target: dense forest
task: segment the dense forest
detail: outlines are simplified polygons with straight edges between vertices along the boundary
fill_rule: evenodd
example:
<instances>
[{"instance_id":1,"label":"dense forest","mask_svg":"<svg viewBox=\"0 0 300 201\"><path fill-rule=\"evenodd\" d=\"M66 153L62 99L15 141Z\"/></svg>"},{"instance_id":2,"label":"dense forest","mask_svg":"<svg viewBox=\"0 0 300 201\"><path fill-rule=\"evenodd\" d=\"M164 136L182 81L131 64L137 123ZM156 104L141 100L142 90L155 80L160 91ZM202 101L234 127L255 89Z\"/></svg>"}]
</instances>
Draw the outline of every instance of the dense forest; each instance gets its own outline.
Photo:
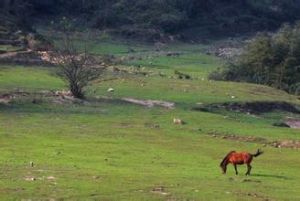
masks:
<instances>
[{"instance_id":1,"label":"dense forest","mask_svg":"<svg viewBox=\"0 0 300 201\"><path fill-rule=\"evenodd\" d=\"M35 18L56 19L61 16L66 16L71 17L77 22L94 28L103 29L114 29L125 35L136 37L140 34L148 34L157 35L158 33L177 34L181 34L181 36L190 37L202 36L206 34L211 35L220 35L253 32L260 30L270 30L278 28L284 22L292 22L300 18L299 7L300 9L300 0L109 0L72 0L68 1L60 0L1 0L0 5L1 9L5 11L1 14L14 16L21 20L23 24Z\"/></svg>"}]
</instances>

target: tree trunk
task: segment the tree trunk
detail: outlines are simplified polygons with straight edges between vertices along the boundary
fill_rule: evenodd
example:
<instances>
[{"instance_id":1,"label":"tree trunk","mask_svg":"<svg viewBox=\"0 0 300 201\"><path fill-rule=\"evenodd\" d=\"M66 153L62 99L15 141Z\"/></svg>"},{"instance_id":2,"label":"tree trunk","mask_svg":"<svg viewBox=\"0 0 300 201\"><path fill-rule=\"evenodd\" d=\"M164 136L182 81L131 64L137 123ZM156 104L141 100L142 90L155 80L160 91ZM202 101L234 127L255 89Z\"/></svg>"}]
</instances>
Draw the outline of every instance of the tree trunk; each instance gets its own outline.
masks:
<instances>
[{"instance_id":1,"label":"tree trunk","mask_svg":"<svg viewBox=\"0 0 300 201\"><path fill-rule=\"evenodd\" d=\"M75 98L83 99L84 97L84 93L83 95L82 88L80 86L75 83L71 83L70 88L70 90L72 94Z\"/></svg>"}]
</instances>

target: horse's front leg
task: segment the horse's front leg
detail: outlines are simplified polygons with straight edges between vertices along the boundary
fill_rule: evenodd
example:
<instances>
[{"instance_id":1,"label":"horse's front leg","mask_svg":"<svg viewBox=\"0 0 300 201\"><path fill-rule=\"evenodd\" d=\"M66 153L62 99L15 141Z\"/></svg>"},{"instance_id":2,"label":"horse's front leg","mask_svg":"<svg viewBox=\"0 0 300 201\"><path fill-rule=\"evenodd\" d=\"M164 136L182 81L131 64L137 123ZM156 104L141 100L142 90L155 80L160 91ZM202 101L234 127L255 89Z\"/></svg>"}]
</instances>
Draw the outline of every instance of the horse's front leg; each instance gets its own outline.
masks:
<instances>
[{"instance_id":1,"label":"horse's front leg","mask_svg":"<svg viewBox=\"0 0 300 201\"><path fill-rule=\"evenodd\" d=\"M236 175L238 175L237 166L236 164L232 164L234 165Z\"/></svg>"},{"instance_id":2,"label":"horse's front leg","mask_svg":"<svg viewBox=\"0 0 300 201\"><path fill-rule=\"evenodd\" d=\"M246 175L250 175L250 174L252 167L250 164L247 164L247 170Z\"/></svg>"}]
</instances>

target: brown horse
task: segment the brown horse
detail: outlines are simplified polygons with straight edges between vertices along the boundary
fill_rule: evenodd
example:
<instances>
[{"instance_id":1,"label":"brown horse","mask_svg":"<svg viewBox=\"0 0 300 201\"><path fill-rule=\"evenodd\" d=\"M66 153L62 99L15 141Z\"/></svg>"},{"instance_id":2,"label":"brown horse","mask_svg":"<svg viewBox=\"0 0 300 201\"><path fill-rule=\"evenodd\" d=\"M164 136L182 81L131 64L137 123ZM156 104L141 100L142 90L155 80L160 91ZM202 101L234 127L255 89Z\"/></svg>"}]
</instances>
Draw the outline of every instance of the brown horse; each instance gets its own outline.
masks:
<instances>
[{"instance_id":1,"label":"brown horse","mask_svg":"<svg viewBox=\"0 0 300 201\"><path fill-rule=\"evenodd\" d=\"M222 167L223 174L226 174L227 169L227 165L230 163L233 164L237 176L238 173L237 168L237 165L247 164L247 170L246 175L250 175L250 173L252 166L250 165L252 161L253 157L257 157L263 153L259 148L255 154L253 154L245 152L237 153L239 152L233 151L229 152L225 157L220 164L221 169Z\"/></svg>"}]
</instances>

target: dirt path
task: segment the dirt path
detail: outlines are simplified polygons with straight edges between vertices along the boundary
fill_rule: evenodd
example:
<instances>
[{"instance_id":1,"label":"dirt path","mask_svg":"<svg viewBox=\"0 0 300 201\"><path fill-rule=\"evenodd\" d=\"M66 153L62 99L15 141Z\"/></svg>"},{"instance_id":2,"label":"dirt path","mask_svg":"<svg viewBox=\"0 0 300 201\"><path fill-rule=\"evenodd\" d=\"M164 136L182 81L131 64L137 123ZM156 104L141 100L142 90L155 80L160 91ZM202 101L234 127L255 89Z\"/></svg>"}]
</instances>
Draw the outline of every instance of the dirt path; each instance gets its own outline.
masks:
<instances>
[{"instance_id":1,"label":"dirt path","mask_svg":"<svg viewBox=\"0 0 300 201\"><path fill-rule=\"evenodd\" d=\"M25 50L27 51L22 51L10 52L2 54L0 54L0 59L5 59L14 58L21 54L25 54L33 52L30 50Z\"/></svg>"},{"instance_id":2,"label":"dirt path","mask_svg":"<svg viewBox=\"0 0 300 201\"><path fill-rule=\"evenodd\" d=\"M122 100L127 102L135 104L144 106L149 107L159 106L162 107L169 109L174 109L175 105L175 103L165 101L157 100L142 100L131 98L122 98Z\"/></svg>"}]
</instances>

